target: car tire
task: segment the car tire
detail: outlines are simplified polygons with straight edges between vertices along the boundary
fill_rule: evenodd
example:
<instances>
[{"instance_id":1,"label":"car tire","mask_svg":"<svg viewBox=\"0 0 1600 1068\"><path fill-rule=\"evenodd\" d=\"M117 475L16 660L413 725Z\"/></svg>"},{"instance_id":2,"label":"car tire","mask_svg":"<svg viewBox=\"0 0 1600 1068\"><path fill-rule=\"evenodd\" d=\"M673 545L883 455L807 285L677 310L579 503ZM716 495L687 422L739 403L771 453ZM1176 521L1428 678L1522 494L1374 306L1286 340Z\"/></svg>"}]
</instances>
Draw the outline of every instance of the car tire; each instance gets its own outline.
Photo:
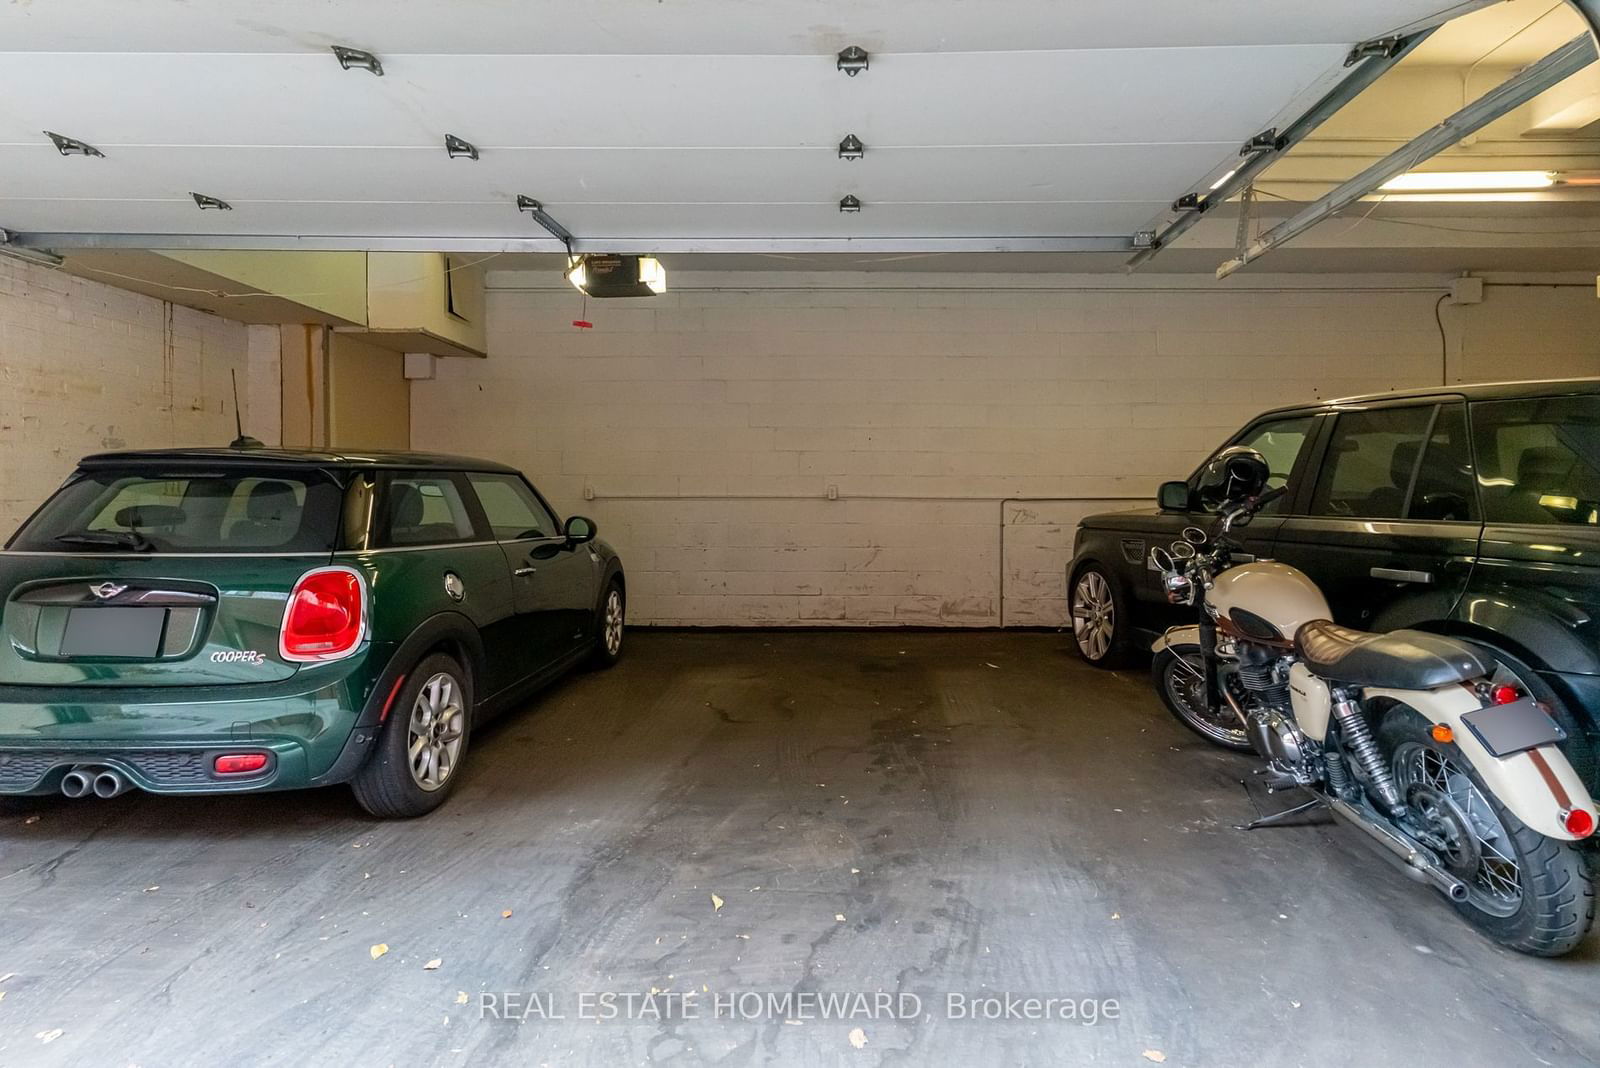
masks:
<instances>
[{"instance_id":1,"label":"car tire","mask_svg":"<svg viewBox=\"0 0 1600 1068\"><path fill-rule=\"evenodd\" d=\"M1560 747L1579 776L1593 794L1600 796L1600 754L1597 750L1597 739L1588 730L1583 720L1579 719L1529 664L1493 645L1484 642L1468 641L1490 658L1498 662L1513 682L1546 707L1552 717L1567 735L1567 740Z\"/></svg>"},{"instance_id":2,"label":"car tire","mask_svg":"<svg viewBox=\"0 0 1600 1068\"><path fill-rule=\"evenodd\" d=\"M606 669L615 665L622 656L626 605L625 591L619 579L613 579L608 585L597 612L595 645L589 659L589 666L593 669Z\"/></svg>"},{"instance_id":3,"label":"car tire","mask_svg":"<svg viewBox=\"0 0 1600 1068\"><path fill-rule=\"evenodd\" d=\"M1092 666L1107 669L1126 666L1130 658L1128 630L1127 603L1116 576L1097 563L1087 563L1074 572L1068 588L1068 611L1075 644L1081 657Z\"/></svg>"},{"instance_id":4,"label":"car tire","mask_svg":"<svg viewBox=\"0 0 1600 1068\"><path fill-rule=\"evenodd\" d=\"M452 656L438 652L424 658L408 675L380 732L376 749L350 785L360 806L371 815L383 819L408 819L424 815L443 804L458 783L471 734L473 703L472 677Z\"/></svg>"}]
</instances>

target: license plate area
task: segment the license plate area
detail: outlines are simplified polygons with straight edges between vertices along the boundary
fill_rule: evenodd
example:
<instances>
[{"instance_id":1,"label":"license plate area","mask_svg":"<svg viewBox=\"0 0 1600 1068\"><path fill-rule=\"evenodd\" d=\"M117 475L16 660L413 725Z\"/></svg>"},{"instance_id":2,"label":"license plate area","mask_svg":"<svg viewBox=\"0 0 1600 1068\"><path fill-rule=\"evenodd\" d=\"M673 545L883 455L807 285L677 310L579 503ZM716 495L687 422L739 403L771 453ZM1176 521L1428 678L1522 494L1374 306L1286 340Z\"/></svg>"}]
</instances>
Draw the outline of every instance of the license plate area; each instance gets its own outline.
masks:
<instances>
[{"instance_id":1,"label":"license plate area","mask_svg":"<svg viewBox=\"0 0 1600 1068\"><path fill-rule=\"evenodd\" d=\"M185 659L197 652L218 600L213 588L173 580L154 585L121 584L109 597L95 591L93 582L44 583L21 589L5 608L5 635L15 652L25 659L49 662L94 661L98 660L159 662Z\"/></svg>"},{"instance_id":2,"label":"license plate area","mask_svg":"<svg viewBox=\"0 0 1600 1068\"><path fill-rule=\"evenodd\" d=\"M1566 740L1566 734L1532 697L1525 698L1503 705L1494 705L1464 714L1462 719L1481 744L1495 757L1504 757L1549 744L1557 744Z\"/></svg>"},{"instance_id":3,"label":"license plate area","mask_svg":"<svg viewBox=\"0 0 1600 1068\"><path fill-rule=\"evenodd\" d=\"M58 656L68 659L93 658L150 660L158 658L162 653L169 609L157 607L88 607L68 609L59 647Z\"/></svg>"}]
</instances>

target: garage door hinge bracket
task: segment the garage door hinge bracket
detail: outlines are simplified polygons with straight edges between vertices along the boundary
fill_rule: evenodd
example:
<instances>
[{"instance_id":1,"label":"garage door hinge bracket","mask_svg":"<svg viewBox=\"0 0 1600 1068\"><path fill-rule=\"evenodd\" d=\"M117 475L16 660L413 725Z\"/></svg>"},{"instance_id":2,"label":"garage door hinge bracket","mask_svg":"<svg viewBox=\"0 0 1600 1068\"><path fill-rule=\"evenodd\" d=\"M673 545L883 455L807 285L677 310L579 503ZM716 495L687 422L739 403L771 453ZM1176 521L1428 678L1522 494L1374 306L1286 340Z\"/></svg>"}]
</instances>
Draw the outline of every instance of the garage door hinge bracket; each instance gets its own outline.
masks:
<instances>
[{"instance_id":1,"label":"garage door hinge bracket","mask_svg":"<svg viewBox=\"0 0 1600 1068\"><path fill-rule=\"evenodd\" d=\"M331 48L342 68L346 70L354 69L365 70L380 78L384 73L382 64L375 55L367 51L346 46L334 45Z\"/></svg>"},{"instance_id":2,"label":"garage door hinge bracket","mask_svg":"<svg viewBox=\"0 0 1600 1068\"><path fill-rule=\"evenodd\" d=\"M472 143L452 133L446 133L444 140L447 157L452 159L466 158L476 162L481 157L478 148Z\"/></svg>"},{"instance_id":3,"label":"garage door hinge bracket","mask_svg":"<svg viewBox=\"0 0 1600 1068\"><path fill-rule=\"evenodd\" d=\"M1391 35L1361 42L1354 46L1347 55L1343 65L1348 68L1368 58L1393 58L1405 45L1409 37L1401 35Z\"/></svg>"},{"instance_id":4,"label":"garage door hinge bracket","mask_svg":"<svg viewBox=\"0 0 1600 1068\"><path fill-rule=\"evenodd\" d=\"M1265 152L1280 152L1287 146L1287 138L1279 133L1276 127L1263 131L1253 136L1242 145L1238 153L1242 157Z\"/></svg>"},{"instance_id":5,"label":"garage door hinge bracket","mask_svg":"<svg viewBox=\"0 0 1600 1068\"><path fill-rule=\"evenodd\" d=\"M79 155L104 158L104 153L94 146L75 138L46 130L44 132L51 140L61 155L65 156L74 155Z\"/></svg>"}]
</instances>

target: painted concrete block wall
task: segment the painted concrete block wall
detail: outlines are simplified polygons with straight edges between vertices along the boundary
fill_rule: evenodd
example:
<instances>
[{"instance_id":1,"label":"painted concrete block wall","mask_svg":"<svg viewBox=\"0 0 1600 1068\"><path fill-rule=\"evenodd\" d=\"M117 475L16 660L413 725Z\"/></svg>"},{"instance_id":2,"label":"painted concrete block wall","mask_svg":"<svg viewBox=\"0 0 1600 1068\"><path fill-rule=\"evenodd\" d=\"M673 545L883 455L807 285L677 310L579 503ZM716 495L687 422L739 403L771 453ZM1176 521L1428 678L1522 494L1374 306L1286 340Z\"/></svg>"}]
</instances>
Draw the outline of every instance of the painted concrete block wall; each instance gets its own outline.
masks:
<instances>
[{"instance_id":1,"label":"painted concrete block wall","mask_svg":"<svg viewBox=\"0 0 1600 1068\"><path fill-rule=\"evenodd\" d=\"M490 456L526 469L562 512L590 514L626 558L635 622L719 625L1060 625L1066 620L1062 574L1077 519L1097 509L1145 502L1162 479L1182 476L1240 423L1267 406L1441 382L1600 373L1600 307L1591 288L1492 288L1484 305L1442 307L1443 340L1433 312L1444 285L1437 277L1348 281L1309 277L1246 280L1222 288L1208 280L1038 276L702 274L683 278L661 299L589 303L593 331L573 329L579 298L544 275L504 272L490 276L488 360L440 360L435 380L413 383L413 445Z\"/></svg>"},{"instance_id":2,"label":"painted concrete block wall","mask_svg":"<svg viewBox=\"0 0 1600 1068\"><path fill-rule=\"evenodd\" d=\"M70 473L80 456L102 450L187 444L225 444L235 436L230 370L239 371L241 402L246 404L252 392L246 372L246 328L243 324L21 262L0 258L0 526L7 536Z\"/></svg>"},{"instance_id":3,"label":"painted concrete block wall","mask_svg":"<svg viewBox=\"0 0 1600 1068\"><path fill-rule=\"evenodd\" d=\"M282 376L280 327L276 325L248 325L246 329L246 357L248 375L241 375L240 389L246 394L241 400L243 412L247 417L244 422L245 432L270 446L282 444Z\"/></svg>"}]
</instances>

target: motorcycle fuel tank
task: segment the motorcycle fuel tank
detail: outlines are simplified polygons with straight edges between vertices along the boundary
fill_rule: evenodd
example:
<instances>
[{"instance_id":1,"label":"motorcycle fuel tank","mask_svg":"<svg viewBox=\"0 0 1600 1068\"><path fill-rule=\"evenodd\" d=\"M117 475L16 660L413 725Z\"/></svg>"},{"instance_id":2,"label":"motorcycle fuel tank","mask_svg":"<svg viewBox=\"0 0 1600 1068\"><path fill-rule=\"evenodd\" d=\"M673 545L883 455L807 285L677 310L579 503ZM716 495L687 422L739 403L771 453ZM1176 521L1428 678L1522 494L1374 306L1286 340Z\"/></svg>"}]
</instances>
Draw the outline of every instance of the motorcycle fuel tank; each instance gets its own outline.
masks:
<instances>
[{"instance_id":1,"label":"motorcycle fuel tank","mask_svg":"<svg viewBox=\"0 0 1600 1068\"><path fill-rule=\"evenodd\" d=\"M1207 594L1207 600L1222 618L1236 619L1233 610L1237 609L1270 623L1282 640L1292 640L1301 625L1314 620L1329 620L1333 616L1321 591L1304 573L1289 565L1270 561L1258 561L1237 566L1218 574Z\"/></svg>"}]
</instances>

